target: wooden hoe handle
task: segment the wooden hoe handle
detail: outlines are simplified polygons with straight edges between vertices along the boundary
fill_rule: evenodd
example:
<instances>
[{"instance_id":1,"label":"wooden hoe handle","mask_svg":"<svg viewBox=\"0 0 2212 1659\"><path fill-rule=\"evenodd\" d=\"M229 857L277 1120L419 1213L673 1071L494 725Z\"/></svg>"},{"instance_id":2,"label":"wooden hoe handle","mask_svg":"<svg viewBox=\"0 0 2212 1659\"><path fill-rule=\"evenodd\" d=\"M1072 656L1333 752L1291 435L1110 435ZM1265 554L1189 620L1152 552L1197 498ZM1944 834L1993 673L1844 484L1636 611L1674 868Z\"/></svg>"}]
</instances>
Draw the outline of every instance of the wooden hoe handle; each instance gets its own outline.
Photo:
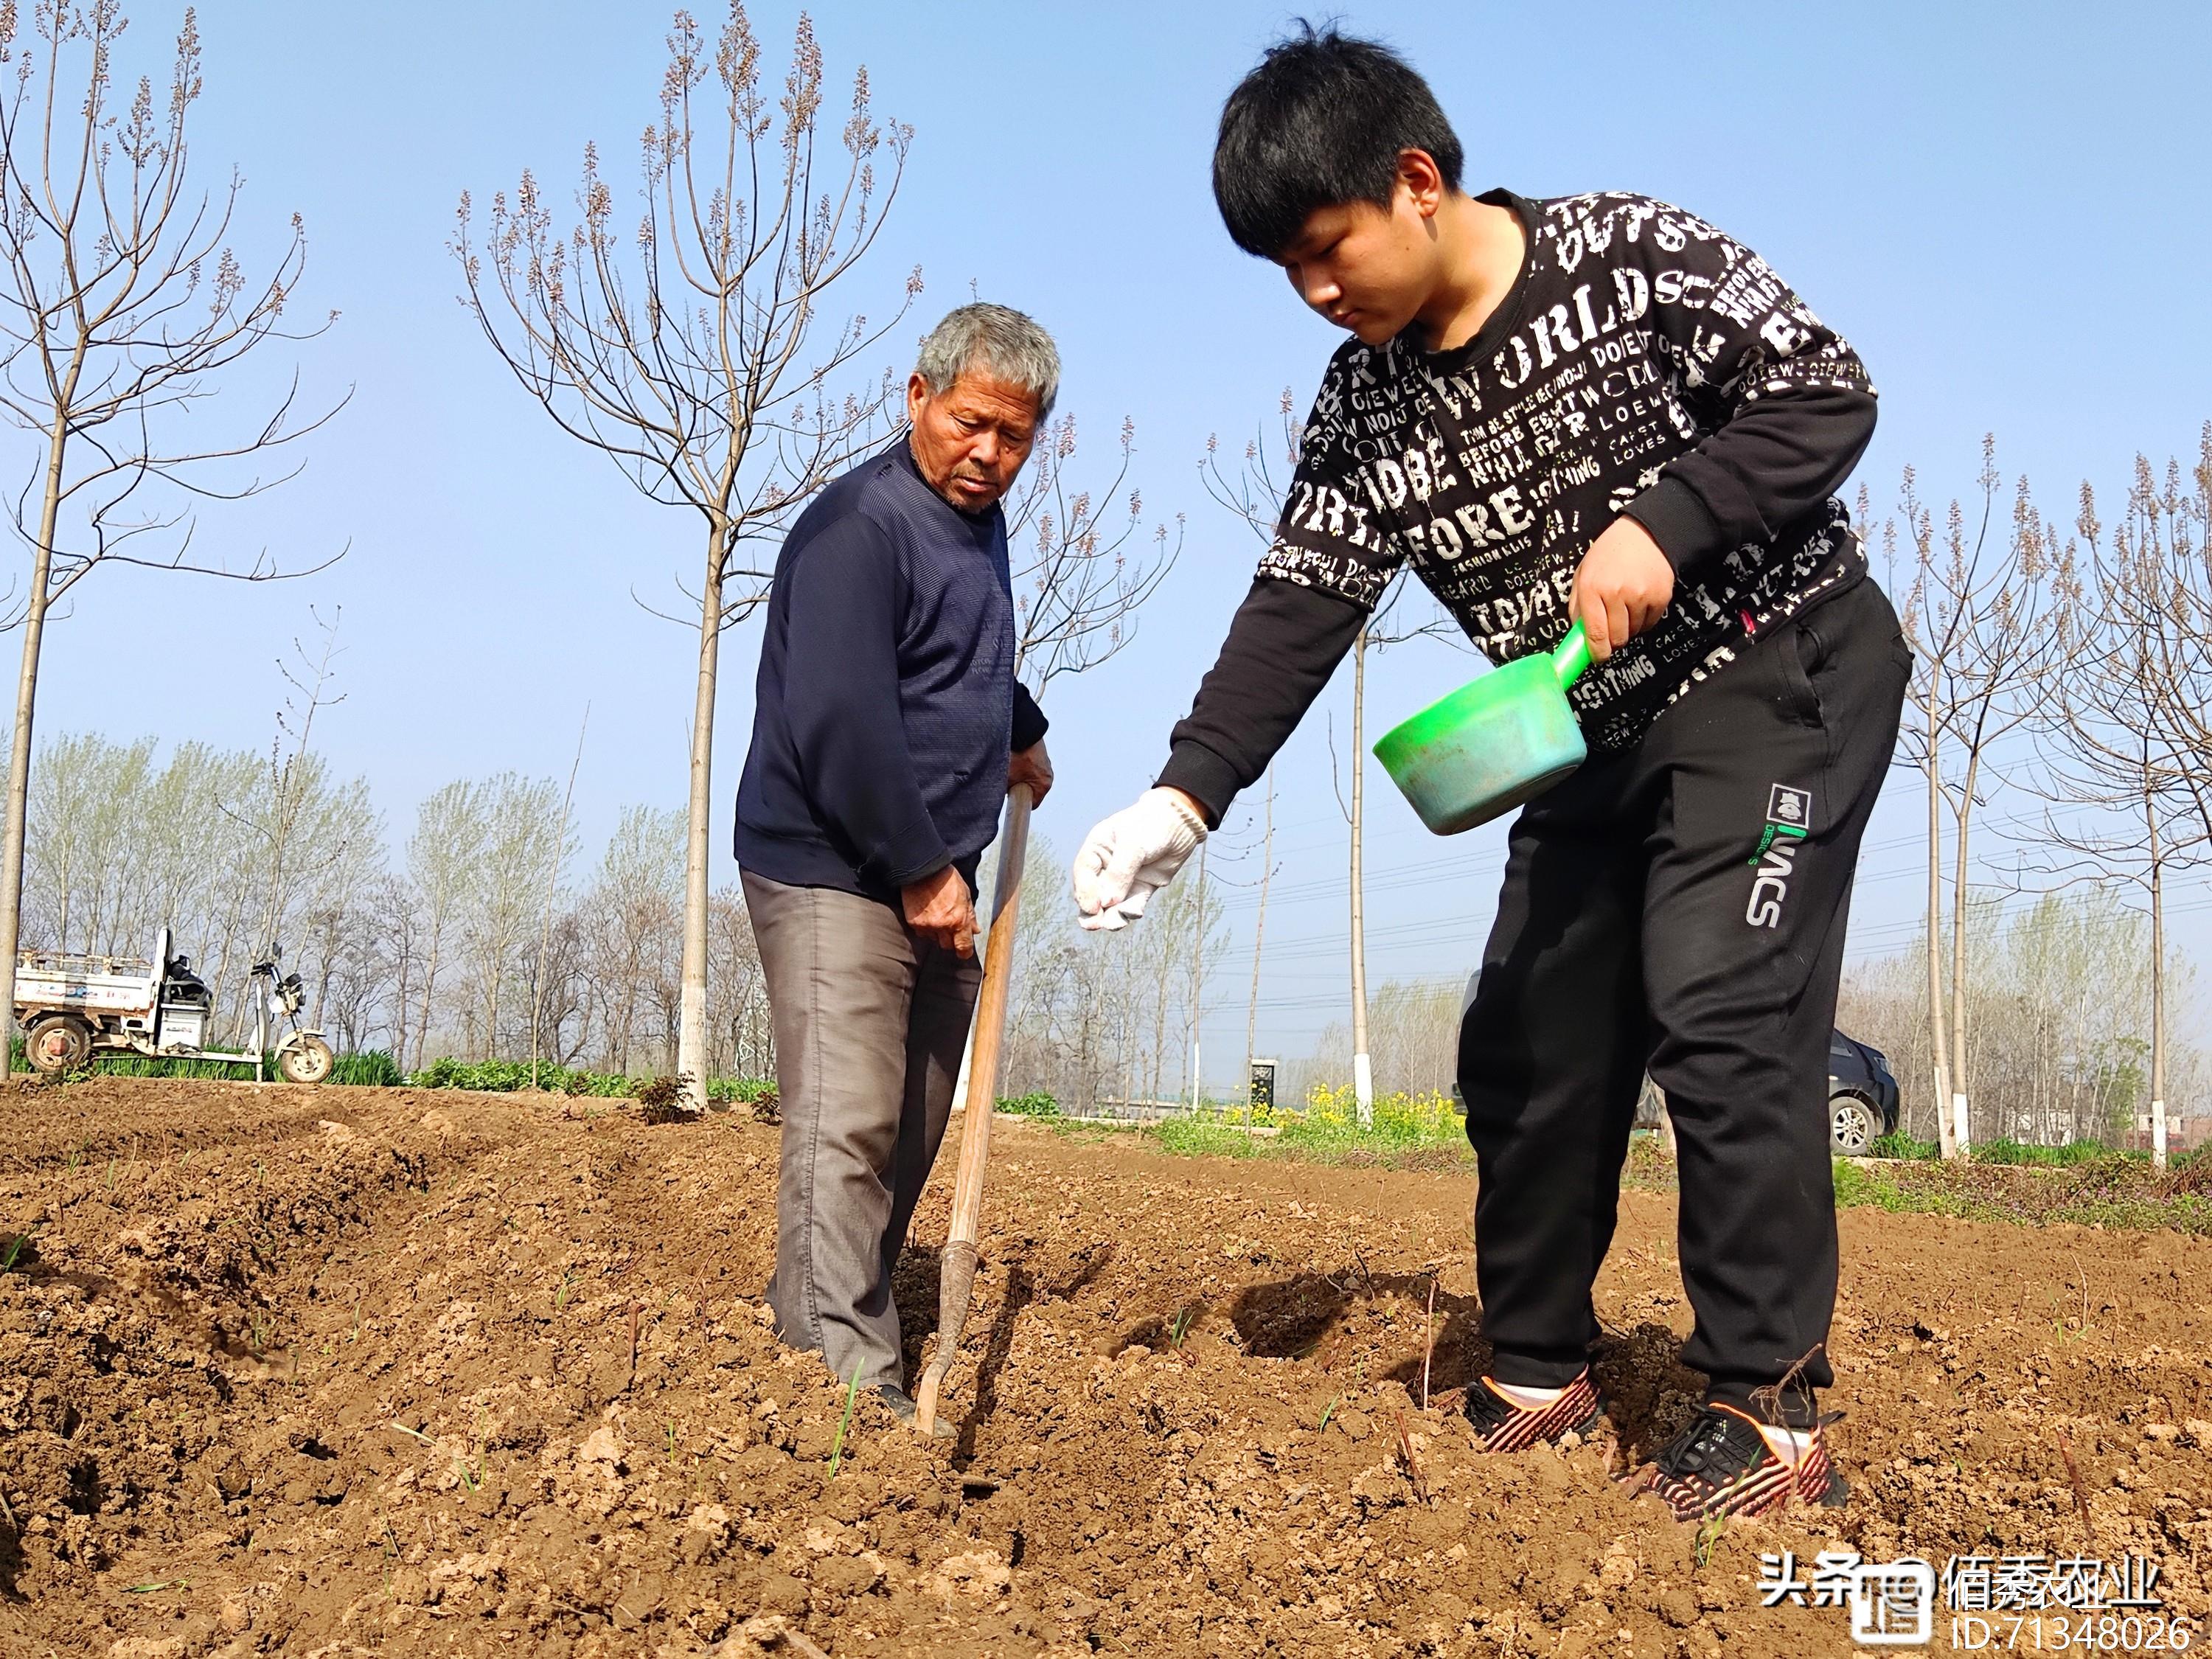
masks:
<instances>
[{"instance_id":1,"label":"wooden hoe handle","mask_svg":"<svg viewBox=\"0 0 2212 1659\"><path fill-rule=\"evenodd\" d=\"M1016 918L1032 800L1028 786L1017 784L1010 792L994 886L994 907L975 1016L961 1147L947 1243L940 1258L940 1308L935 1350L916 1395L916 1427L923 1435L933 1433L940 1390L964 1328L978 1263L977 1241L986 1165L1012 966Z\"/></svg>"}]
</instances>

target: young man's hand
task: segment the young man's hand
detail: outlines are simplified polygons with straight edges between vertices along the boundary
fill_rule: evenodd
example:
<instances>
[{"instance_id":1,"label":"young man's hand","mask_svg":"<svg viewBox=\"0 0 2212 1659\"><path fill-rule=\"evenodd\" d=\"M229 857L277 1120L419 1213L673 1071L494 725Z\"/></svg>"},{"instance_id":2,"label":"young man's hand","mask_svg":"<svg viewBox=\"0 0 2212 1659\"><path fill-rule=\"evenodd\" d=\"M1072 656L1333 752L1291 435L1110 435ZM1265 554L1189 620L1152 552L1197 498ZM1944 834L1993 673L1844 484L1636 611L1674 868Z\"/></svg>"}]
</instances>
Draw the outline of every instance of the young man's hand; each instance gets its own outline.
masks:
<instances>
[{"instance_id":1,"label":"young man's hand","mask_svg":"<svg viewBox=\"0 0 2212 1659\"><path fill-rule=\"evenodd\" d=\"M1673 596L1675 573L1665 556L1642 525L1631 518L1616 518L1592 544L1578 568L1570 602L1571 617L1583 623L1593 662L1604 663L1613 652L1654 624L1662 616Z\"/></svg>"},{"instance_id":2,"label":"young man's hand","mask_svg":"<svg viewBox=\"0 0 2212 1659\"><path fill-rule=\"evenodd\" d=\"M956 868L949 866L902 889L902 909L908 928L928 941L964 957L973 956L976 920L972 898L964 878Z\"/></svg>"},{"instance_id":3,"label":"young man's hand","mask_svg":"<svg viewBox=\"0 0 2212 1659\"><path fill-rule=\"evenodd\" d=\"M1010 758L1007 781L1009 793L1017 785L1026 785L1030 788L1032 806L1041 804L1052 787L1054 775L1044 743L1042 739L1027 749L1015 753Z\"/></svg>"},{"instance_id":4,"label":"young man's hand","mask_svg":"<svg viewBox=\"0 0 2212 1659\"><path fill-rule=\"evenodd\" d=\"M1156 787L1145 792L1133 805L1097 824L1079 853L1073 869L1072 885L1079 909L1079 926L1088 931L1118 931L1141 916L1152 894L1169 884L1207 834L1198 802L1179 789Z\"/></svg>"}]
</instances>

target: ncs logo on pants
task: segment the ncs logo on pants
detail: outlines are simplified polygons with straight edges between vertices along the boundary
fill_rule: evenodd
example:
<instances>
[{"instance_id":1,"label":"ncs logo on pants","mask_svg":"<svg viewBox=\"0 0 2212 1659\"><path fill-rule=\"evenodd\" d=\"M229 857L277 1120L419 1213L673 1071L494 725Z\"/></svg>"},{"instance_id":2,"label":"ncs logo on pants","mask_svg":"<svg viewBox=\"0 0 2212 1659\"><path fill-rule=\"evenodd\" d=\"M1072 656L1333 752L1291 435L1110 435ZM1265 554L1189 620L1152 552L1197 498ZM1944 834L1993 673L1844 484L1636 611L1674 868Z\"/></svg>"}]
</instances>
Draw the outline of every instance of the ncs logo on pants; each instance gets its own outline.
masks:
<instances>
[{"instance_id":1,"label":"ncs logo on pants","mask_svg":"<svg viewBox=\"0 0 2212 1659\"><path fill-rule=\"evenodd\" d=\"M1778 783L1771 788L1767 821L1751 862L1758 870L1744 915L1747 925L1772 928L1778 926L1798 851L1810 828L1811 793Z\"/></svg>"}]
</instances>

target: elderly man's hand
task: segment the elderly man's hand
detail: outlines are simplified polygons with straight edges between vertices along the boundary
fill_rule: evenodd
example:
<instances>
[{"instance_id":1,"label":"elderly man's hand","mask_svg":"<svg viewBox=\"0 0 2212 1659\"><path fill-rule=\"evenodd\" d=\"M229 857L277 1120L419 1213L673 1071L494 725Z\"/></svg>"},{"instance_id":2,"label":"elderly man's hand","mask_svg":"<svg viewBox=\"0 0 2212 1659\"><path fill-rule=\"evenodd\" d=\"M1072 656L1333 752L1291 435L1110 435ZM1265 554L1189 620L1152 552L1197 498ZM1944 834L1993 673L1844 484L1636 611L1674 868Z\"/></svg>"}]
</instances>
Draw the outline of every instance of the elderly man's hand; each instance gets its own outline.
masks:
<instances>
[{"instance_id":1,"label":"elderly man's hand","mask_svg":"<svg viewBox=\"0 0 2212 1659\"><path fill-rule=\"evenodd\" d=\"M926 939L964 958L973 955L976 921L972 896L963 876L949 865L934 874L908 884L902 890L902 908L908 927Z\"/></svg>"},{"instance_id":2,"label":"elderly man's hand","mask_svg":"<svg viewBox=\"0 0 2212 1659\"><path fill-rule=\"evenodd\" d=\"M1054 774L1044 743L1042 739L1029 748L1013 754L1010 759L1007 782L1008 793L1017 785L1025 785L1030 789L1032 806L1041 804L1052 787Z\"/></svg>"}]
</instances>

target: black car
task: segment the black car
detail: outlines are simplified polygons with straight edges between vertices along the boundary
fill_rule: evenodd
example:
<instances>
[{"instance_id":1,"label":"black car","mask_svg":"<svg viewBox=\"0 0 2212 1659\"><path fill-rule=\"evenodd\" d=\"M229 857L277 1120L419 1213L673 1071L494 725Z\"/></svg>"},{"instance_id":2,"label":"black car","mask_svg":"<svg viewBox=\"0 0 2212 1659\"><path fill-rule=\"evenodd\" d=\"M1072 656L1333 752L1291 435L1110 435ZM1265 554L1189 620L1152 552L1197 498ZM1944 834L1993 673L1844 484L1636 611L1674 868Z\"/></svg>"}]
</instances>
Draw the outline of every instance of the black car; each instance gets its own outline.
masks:
<instances>
[{"instance_id":1,"label":"black car","mask_svg":"<svg viewBox=\"0 0 2212 1659\"><path fill-rule=\"evenodd\" d=\"M1836 1156L1859 1157L1869 1155L1874 1139L1896 1131L1899 1111L1899 1090L1883 1054L1838 1030L1832 1031L1830 1049L1829 1103L1832 1151Z\"/></svg>"}]
</instances>

